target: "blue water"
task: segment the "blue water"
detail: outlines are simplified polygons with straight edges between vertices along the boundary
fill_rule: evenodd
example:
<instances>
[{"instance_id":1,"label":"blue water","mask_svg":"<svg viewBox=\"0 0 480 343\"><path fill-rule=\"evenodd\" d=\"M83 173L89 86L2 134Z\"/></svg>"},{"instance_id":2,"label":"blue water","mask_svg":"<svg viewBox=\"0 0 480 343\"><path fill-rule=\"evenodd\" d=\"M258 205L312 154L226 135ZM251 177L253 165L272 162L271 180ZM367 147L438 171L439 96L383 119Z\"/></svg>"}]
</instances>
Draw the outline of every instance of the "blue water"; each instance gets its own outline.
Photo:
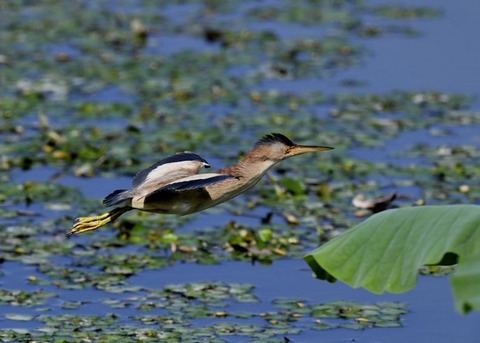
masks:
<instances>
[{"instance_id":1,"label":"blue water","mask_svg":"<svg viewBox=\"0 0 480 343\"><path fill-rule=\"evenodd\" d=\"M379 328L361 331L344 330L306 331L298 337L288 337L297 342L440 342L480 342L480 316L477 312L462 316L454 311L452 295L447 277L420 277L418 285L408 293L397 295L387 294L375 295L360 289L354 290L340 283L332 284L314 279L303 260L280 260L269 266L255 265L239 262L231 262L207 266L188 263L158 270L146 270L128 279L131 285L160 289L166 284L211 281L250 283L256 286L254 292L263 302L255 305L255 311L271 310L270 300L278 297L301 298L314 303L343 300L366 302L396 301L405 302L409 313L403 316L403 328ZM256 89L263 89L298 92L319 90L329 94L345 89L341 80L358 80L362 84L353 90L360 93L375 92L386 93L393 90L459 92L477 96L470 110L480 112L480 46L478 36L480 29L480 2L476 0L457 2L447 0L429 1L407 0L402 4L437 6L445 12L440 18L416 20L409 23L421 33L421 37L409 38L398 36L369 39L357 39L369 52L361 64L320 79L286 80L268 80L256 85ZM464 144L480 147L480 127L449 128L452 134L446 137L433 136L429 130L407 132L385 142L385 146L372 149L354 149L349 153L356 158L401 164L423 164L423 160L414 156L398 155L419 143L437 147L447 143ZM130 184L130 179L125 177L84 179L62 176L57 182L78 187L86 198L100 199L114 189L124 188ZM161 36L150 41L147 51L168 56L184 49L214 50L218 48L197 38L178 36ZM2 265L3 274L0 278L2 288L34 290L36 286L26 285L25 277L37 274L35 267L8 261ZM57 306L65 301L111 298L112 294L90 289L79 291L61 291L53 289L62 295L52 301ZM307 27L297 26L276 26L269 23L251 25L251 29L261 30L271 26L284 38L322 34ZM223 213L199 213L197 220L186 224L184 230L188 230L199 222L205 227L226 224L232 217ZM12 181L21 182L28 180L45 181L57 172L54 168L36 168L27 172L16 171ZM113 87L85 97L93 101L127 101L133 100L117 88ZM113 311L109 307L92 302L75 310L76 314L103 314ZM16 327L31 328L39 324L1 319L0 329ZM250 217L234 218L248 225L257 221L267 210L260 208ZM3 306L2 313L32 313L29 308ZM176 5L169 8L165 15L173 16L182 15L184 6ZM135 314L134 310L125 309L119 312L124 317ZM221 109L211 109L216 115L221 115ZM72 312L55 309L55 314ZM195 6L186 6L187 11L195 10ZM214 161L216 166L221 166L222 161ZM369 1L369 3L382 3L382 1Z\"/></svg>"},{"instance_id":2,"label":"blue water","mask_svg":"<svg viewBox=\"0 0 480 343\"><path fill-rule=\"evenodd\" d=\"M404 294L388 294L376 295L361 289L353 289L341 283L332 284L312 278L311 272L301 260L285 260L275 262L272 266L251 265L237 262L223 263L221 265L205 266L186 264L160 270L145 271L131 278L132 283L151 288L159 288L168 283L185 283L194 281L220 281L240 283L249 283L255 285L254 292L263 302L255 307L257 312L273 310L269 302L275 298L284 297L304 299L312 303L321 303L342 300L369 303L389 301L405 302L410 313L405 315L402 328L375 329L360 331L342 330L308 331L298 337L294 336L289 338L299 342L329 341L392 342L403 342L407 341L418 342L477 342L476 338L480 338L480 327L478 323L480 315L476 314L462 316L453 311L453 301L447 277L420 277L417 287Z\"/></svg>"},{"instance_id":3,"label":"blue water","mask_svg":"<svg viewBox=\"0 0 480 343\"><path fill-rule=\"evenodd\" d=\"M431 90L479 95L480 83L478 76L480 71L480 46L478 42L480 2L474 0L457 2L447 0L431 1L410 1L397 2L417 6L432 6L443 10L443 14L440 18L426 19L409 22L413 27L422 33L420 38L389 37L368 40L363 42L373 52L373 58L367 60L364 64L352 68L342 73L341 78L357 78L368 80L368 90L375 92L384 92L395 89L410 90ZM369 3L386 3L382 1L369 1Z\"/></svg>"},{"instance_id":4,"label":"blue water","mask_svg":"<svg viewBox=\"0 0 480 343\"><path fill-rule=\"evenodd\" d=\"M288 336L295 342L335 342L339 341L378 342L445 342L476 342L480 336L479 315L474 313L466 316L458 315L453 309L453 301L447 277L420 277L417 286L405 294L388 294L376 295L361 289L353 289L339 282L333 284L314 279L308 267L300 260L281 260L270 266L254 265L241 262L227 262L220 265L211 265L181 264L159 270L147 270L139 273L129 279L129 284L150 289L161 289L164 285L208 281L255 284L253 293L260 299L261 303L230 305L228 311L246 311L260 313L264 311L273 311L275 307L270 303L273 299L285 297L302 299L311 304L317 304L340 300L364 303L389 302L405 302L408 314L402 316L402 328L377 328L360 331L340 329L322 331L306 330L300 335ZM53 301L59 305L66 301L83 301L88 303L73 312L78 315L105 315L113 311L110 307L98 303L93 299L122 298L126 295L114 295L100 291L87 289L80 291L61 291L61 297ZM36 286L26 286L23 277L13 272L8 272L1 287L13 289L20 288L31 291L35 290ZM0 321L0 328L25 327L34 328L39 326L37 322ZM116 309L116 314L123 317L138 315L136 308ZM7 309L4 313L30 314L32 310L18 307ZM72 314L71 310L56 309L54 314ZM11 270L16 268L15 263L9 262L5 269ZM163 310L154 310L146 314L162 315ZM30 275L36 275L35 267L26 268Z\"/></svg>"},{"instance_id":5,"label":"blue water","mask_svg":"<svg viewBox=\"0 0 480 343\"><path fill-rule=\"evenodd\" d=\"M440 156L434 153L427 157L423 156L415 156L415 147L420 146L431 147L438 152L443 148L448 148L454 145L462 145L480 148L480 126L476 125L466 126L450 126L444 125L429 129L421 129L408 131L404 131L394 138L390 139L384 141L384 145L373 148L355 148L351 149L351 154L357 158L370 161L387 163L402 166L414 165L424 166L431 165L432 162ZM441 130L442 134L435 134ZM384 148L388 145L388 149Z\"/></svg>"}]
</instances>

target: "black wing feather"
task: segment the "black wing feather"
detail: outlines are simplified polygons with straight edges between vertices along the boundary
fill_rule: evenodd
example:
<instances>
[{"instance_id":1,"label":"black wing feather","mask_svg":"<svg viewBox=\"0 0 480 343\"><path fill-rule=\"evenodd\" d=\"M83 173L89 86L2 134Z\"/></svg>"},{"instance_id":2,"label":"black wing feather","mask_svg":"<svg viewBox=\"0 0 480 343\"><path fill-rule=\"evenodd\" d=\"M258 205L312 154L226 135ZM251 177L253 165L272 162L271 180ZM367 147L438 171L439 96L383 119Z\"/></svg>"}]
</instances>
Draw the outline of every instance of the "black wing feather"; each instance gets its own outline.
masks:
<instances>
[{"instance_id":1,"label":"black wing feather","mask_svg":"<svg viewBox=\"0 0 480 343\"><path fill-rule=\"evenodd\" d=\"M165 199L171 199L175 202L178 196L182 196L182 192L189 192L183 195L196 197L209 196L205 188L205 187L222 181L237 177L230 175L218 175L206 179L202 179L185 181L176 182L165 186L157 190L152 192L145 197L145 203L155 202L161 199L165 202Z\"/></svg>"},{"instance_id":2,"label":"black wing feather","mask_svg":"<svg viewBox=\"0 0 480 343\"><path fill-rule=\"evenodd\" d=\"M185 181L176 182L165 186L155 191L155 192L170 191L175 191L179 192L184 191L196 189L203 188L210 185L223 181L227 179L236 178L235 176L229 175L220 175L204 179L200 179Z\"/></svg>"}]
</instances>

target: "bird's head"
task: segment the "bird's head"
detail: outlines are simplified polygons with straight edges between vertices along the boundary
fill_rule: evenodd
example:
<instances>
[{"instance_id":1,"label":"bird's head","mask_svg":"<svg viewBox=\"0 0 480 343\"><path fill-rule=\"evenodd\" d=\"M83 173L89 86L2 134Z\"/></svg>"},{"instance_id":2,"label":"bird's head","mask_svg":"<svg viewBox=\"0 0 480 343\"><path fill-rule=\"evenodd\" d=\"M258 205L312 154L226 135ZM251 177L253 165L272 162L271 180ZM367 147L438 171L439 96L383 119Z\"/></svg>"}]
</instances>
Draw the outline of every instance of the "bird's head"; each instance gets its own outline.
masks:
<instances>
[{"instance_id":1,"label":"bird's head","mask_svg":"<svg viewBox=\"0 0 480 343\"><path fill-rule=\"evenodd\" d=\"M332 147L324 146L302 145L296 144L284 135L277 133L271 133L261 138L255 145L250 153L252 157L259 160L272 162L273 164L289 157L311 152L319 152L333 149Z\"/></svg>"}]
</instances>

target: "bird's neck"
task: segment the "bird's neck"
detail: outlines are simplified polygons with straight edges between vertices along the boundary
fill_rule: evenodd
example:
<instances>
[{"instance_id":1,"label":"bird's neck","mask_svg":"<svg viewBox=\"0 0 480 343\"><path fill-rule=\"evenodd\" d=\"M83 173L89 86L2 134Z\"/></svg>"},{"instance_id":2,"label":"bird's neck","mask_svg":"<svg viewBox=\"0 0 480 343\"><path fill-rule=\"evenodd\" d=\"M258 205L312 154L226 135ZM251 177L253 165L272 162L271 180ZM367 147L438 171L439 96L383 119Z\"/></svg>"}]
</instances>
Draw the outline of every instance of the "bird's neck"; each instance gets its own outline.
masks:
<instances>
[{"instance_id":1,"label":"bird's neck","mask_svg":"<svg viewBox=\"0 0 480 343\"><path fill-rule=\"evenodd\" d=\"M269 169L277 163L270 160L264 160L252 158L252 157L248 155L236 164L225 168L218 171L218 173L224 174L233 175L237 177L241 183L245 183L251 186L258 182Z\"/></svg>"},{"instance_id":2,"label":"bird's neck","mask_svg":"<svg viewBox=\"0 0 480 343\"><path fill-rule=\"evenodd\" d=\"M228 179L220 183L207 186L206 188L212 200L213 201L209 203L208 208L214 205L228 200L235 197L251 188L259 181L269 168L273 166L276 163L272 161L262 161L253 159L247 155L245 158L238 163L234 165L218 170L216 173L236 176L236 178Z\"/></svg>"}]
</instances>

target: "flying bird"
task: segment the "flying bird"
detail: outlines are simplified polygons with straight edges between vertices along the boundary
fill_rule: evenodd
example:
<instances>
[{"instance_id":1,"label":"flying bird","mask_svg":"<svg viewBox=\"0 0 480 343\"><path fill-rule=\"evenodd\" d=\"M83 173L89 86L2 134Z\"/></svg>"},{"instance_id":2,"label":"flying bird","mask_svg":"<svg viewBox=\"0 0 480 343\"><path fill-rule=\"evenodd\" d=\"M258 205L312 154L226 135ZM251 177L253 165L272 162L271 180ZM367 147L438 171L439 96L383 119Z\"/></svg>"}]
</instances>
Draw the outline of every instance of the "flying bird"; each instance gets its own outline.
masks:
<instances>
[{"instance_id":1,"label":"flying bird","mask_svg":"<svg viewBox=\"0 0 480 343\"><path fill-rule=\"evenodd\" d=\"M218 170L213 173L199 173L200 169L210 167L207 161L193 152L183 152L165 158L138 173L133 179L131 190L116 190L104 198L103 204L108 207L116 206L111 211L95 216L77 218L73 227L67 232L67 236L94 230L113 221L126 212L134 209L156 213L186 215L198 212L229 200L246 191L256 184L272 166L287 158L305 153L325 151L333 148L325 146L297 145L284 135L277 133L271 133L258 140L251 150L237 164Z\"/></svg>"}]
</instances>

